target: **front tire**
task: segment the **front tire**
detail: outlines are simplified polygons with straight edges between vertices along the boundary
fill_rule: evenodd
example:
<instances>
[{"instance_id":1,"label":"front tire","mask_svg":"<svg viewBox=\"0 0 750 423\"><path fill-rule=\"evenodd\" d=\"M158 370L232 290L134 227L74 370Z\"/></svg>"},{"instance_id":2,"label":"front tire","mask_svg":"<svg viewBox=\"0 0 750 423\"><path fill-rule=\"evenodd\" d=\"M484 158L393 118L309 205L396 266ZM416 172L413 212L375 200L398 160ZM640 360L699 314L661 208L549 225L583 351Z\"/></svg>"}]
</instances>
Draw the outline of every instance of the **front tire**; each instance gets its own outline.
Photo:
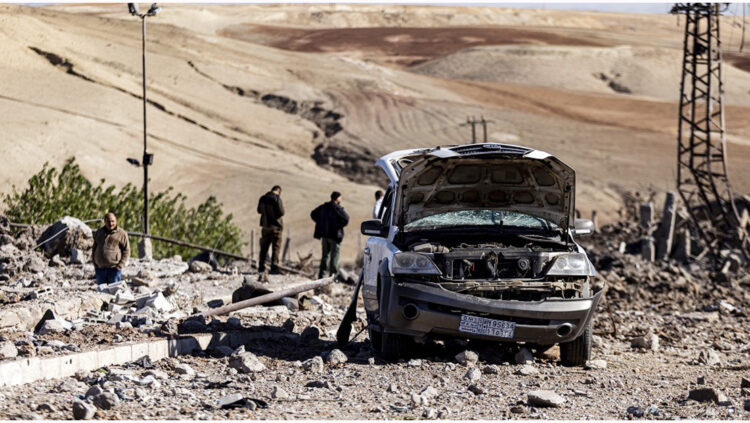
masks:
<instances>
[{"instance_id":1,"label":"front tire","mask_svg":"<svg viewBox=\"0 0 750 423\"><path fill-rule=\"evenodd\" d=\"M579 366L584 364L591 358L592 338L592 333L593 319L588 322L582 334L580 335L572 341L560 344L560 355L561 363L566 366Z\"/></svg>"}]
</instances>

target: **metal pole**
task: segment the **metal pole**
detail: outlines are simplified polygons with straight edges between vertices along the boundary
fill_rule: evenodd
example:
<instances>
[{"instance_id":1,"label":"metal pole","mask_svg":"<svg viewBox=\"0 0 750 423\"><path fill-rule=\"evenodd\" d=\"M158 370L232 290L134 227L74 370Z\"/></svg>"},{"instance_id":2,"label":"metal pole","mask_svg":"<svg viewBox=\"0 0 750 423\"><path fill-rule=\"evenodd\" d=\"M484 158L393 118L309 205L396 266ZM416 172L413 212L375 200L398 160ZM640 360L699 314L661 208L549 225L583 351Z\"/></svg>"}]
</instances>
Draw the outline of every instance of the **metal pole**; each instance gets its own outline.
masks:
<instances>
[{"instance_id":1,"label":"metal pole","mask_svg":"<svg viewBox=\"0 0 750 423\"><path fill-rule=\"evenodd\" d=\"M146 91L146 61L145 48L146 26L146 18L145 15L141 17L142 21L142 80L143 102L143 158L142 163L144 171L144 214L143 227L145 235L149 235L148 197L148 163L147 159L148 155L147 146L147 129L146 110L147 106Z\"/></svg>"}]
</instances>

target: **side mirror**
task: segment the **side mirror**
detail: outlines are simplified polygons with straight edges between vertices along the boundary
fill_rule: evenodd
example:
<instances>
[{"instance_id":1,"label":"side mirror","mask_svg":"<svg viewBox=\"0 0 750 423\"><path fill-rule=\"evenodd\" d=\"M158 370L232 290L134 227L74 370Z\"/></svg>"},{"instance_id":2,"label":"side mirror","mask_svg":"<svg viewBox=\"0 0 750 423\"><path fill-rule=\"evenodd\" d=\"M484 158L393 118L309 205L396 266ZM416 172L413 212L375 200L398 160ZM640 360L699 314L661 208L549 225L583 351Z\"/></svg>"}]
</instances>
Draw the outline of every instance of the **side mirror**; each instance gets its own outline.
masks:
<instances>
[{"instance_id":1,"label":"side mirror","mask_svg":"<svg viewBox=\"0 0 750 423\"><path fill-rule=\"evenodd\" d=\"M387 237L387 227L384 227L381 221L377 219L367 220L361 223L361 233L368 236Z\"/></svg>"},{"instance_id":2,"label":"side mirror","mask_svg":"<svg viewBox=\"0 0 750 423\"><path fill-rule=\"evenodd\" d=\"M586 235L590 235L594 233L594 224L592 220L587 219L575 218L574 224L573 235L578 236Z\"/></svg>"}]
</instances>

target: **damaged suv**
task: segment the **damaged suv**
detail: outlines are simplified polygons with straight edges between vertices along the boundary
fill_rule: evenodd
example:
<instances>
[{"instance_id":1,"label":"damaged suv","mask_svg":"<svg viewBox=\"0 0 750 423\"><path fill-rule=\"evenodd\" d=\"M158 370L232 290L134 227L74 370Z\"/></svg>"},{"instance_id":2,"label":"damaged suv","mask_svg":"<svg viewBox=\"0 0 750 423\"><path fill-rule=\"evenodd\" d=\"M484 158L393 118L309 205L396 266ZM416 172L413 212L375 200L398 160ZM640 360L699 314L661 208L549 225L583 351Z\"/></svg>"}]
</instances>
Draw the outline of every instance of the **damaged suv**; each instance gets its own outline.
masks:
<instances>
[{"instance_id":1,"label":"damaged suv","mask_svg":"<svg viewBox=\"0 0 750 423\"><path fill-rule=\"evenodd\" d=\"M542 351L559 343L561 361L567 365L580 365L590 358L593 313L603 291L594 289L591 279L595 271L585 252L572 237L592 232L592 222L574 218L575 171L554 157L541 151L519 146L486 143L399 151L386 155L376 162L391 181L376 219L363 222L360 229L368 238L364 252L362 291L373 348L386 358L392 359L408 353L410 341L424 341L429 337L450 337L520 343L535 351Z\"/></svg>"}]
</instances>

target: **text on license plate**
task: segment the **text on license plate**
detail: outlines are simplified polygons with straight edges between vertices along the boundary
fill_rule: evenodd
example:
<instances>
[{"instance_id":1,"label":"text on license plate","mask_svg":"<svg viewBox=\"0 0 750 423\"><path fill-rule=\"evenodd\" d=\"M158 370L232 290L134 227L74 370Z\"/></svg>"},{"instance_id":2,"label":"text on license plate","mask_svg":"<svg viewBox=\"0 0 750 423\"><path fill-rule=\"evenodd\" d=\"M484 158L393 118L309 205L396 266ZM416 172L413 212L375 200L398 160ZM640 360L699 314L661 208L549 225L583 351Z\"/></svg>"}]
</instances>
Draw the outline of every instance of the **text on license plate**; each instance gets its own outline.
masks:
<instances>
[{"instance_id":1,"label":"text on license plate","mask_svg":"<svg viewBox=\"0 0 750 423\"><path fill-rule=\"evenodd\" d=\"M469 315L462 315L459 326L459 331L468 333L493 336L507 338L512 338L515 330L515 322L506 321L491 319Z\"/></svg>"}]
</instances>

